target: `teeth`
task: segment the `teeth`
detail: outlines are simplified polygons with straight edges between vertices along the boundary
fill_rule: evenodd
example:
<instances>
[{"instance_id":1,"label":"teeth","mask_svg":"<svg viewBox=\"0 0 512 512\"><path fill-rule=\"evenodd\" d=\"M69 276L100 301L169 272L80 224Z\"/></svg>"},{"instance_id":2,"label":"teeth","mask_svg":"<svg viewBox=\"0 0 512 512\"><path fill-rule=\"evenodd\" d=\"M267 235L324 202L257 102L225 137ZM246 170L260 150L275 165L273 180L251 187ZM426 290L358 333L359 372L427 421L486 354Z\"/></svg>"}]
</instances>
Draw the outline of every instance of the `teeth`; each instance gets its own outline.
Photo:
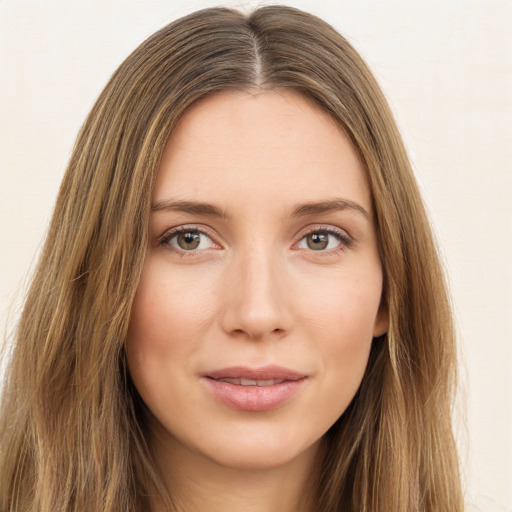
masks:
<instances>
[{"instance_id":1,"label":"teeth","mask_svg":"<svg viewBox=\"0 0 512 512\"><path fill-rule=\"evenodd\" d=\"M237 385L240 385L240 379L232 378L222 378L224 379L219 379L220 382L225 382Z\"/></svg>"},{"instance_id":2,"label":"teeth","mask_svg":"<svg viewBox=\"0 0 512 512\"><path fill-rule=\"evenodd\" d=\"M273 385L277 382L276 381L271 379L272 380L263 380L257 381L257 386L268 386Z\"/></svg>"},{"instance_id":3,"label":"teeth","mask_svg":"<svg viewBox=\"0 0 512 512\"><path fill-rule=\"evenodd\" d=\"M246 379L242 378L241 380L240 378L240 384L243 386L253 386L257 385L257 381L256 380Z\"/></svg>"},{"instance_id":4,"label":"teeth","mask_svg":"<svg viewBox=\"0 0 512 512\"><path fill-rule=\"evenodd\" d=\"M257 380L241 378L240 379L234 378L224 378L218 380L221 382L225 382L230 383L235 385L248 386L260 386L258 387L271 386L283 382L283 380L270 379L268 380Z\"/></svg>"}]
</instances>

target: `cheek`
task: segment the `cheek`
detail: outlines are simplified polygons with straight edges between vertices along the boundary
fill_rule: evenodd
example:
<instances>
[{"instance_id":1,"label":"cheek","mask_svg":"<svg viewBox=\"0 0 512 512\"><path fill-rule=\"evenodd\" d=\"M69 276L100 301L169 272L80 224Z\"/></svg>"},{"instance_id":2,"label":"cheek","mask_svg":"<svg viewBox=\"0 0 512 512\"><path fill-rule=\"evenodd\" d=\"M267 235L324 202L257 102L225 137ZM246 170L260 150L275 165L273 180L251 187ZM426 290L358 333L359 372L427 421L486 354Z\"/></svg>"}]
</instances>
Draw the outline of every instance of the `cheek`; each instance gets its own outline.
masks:
<instances>
[{"instance_id":1,"label":"cheek","mask_svg":"<svg viewBox=\"0 0 512 512\"><path fill-rule=\"evenodd\" d=\"M314 287L309 286L297 292L295 297L300 297L301 305L297 304L296 309L301 309L305 327L310 326L310 335L325 341L321 345L322 349L327 350L331 349L335 351L343 347L356 350L363 340L372 340L374 328L378 316L382 290L382 275L380 271L380 267L376 265L374 270L365 275L360 272L345 272L341 275L331 276L324 281L318 281Z\"/></svg>"},{"instance_id":2,"label":"cheek","mask_svg":"<svg viewBox=\"0 0 512 512\"><path fill-rule=\"evenodd\" d=\"M175 367L185 368L199 349L199 341L208 329L208 319L213 316L205 313L213 307L210 289L214 284L204 280L196 282L199 278L192 272L169 273L169 264L156 258L148 258L142 274L132 308L129 328L126 343L126 353L129 370L136 387L148 405L156 391L168 387L168 375L177 375Z\"/></svg>"},{"instance_id":3,"label":"cheek","mask_svg":"<svg viewBox=\"0 0 512 512\"><path fill-rule=\"evenodd\" d=\"M173 272L169 270L170 265L165 263L165 258L148 258L137 291L131 313L129 336L129 340L143 340L144 346L150 346L157 350L167 351L173 344L183 347L200 332L206 329L205 319L209 317L208 312L214 307L213 300L216 284L210 279L205 279L190 267L189 271Z\"/></svg>"},{"instance_id":4,"label":"cheek","mask_svg":"<svg viewBox=\"0 0 512 512\"><path fill-rule=\"evenodd\" d=\"M363 279L341 279L337 281L343 284L327 292L317 289L314 293L310 292L308 304L304 306L310 313L305 320L305 326L308 330L308 338L312 340L321 369L319 375L322 380L321 388L325 391L315 403L315 414L329 415L329 421L334 422L342 415L356 393L365 372L373 339L373 331L380 304L381 288L380 272Z\"/></svg>"}]
</instances>

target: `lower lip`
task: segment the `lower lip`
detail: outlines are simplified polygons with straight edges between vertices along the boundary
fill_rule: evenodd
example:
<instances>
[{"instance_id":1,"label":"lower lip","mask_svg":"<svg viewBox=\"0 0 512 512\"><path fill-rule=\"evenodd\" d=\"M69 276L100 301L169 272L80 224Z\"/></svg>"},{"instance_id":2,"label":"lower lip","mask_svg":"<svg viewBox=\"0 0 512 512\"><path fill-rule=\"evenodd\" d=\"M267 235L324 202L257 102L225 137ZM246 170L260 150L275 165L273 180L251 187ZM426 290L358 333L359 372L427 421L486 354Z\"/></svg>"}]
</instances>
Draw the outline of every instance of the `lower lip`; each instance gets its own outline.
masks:
<instances>
[{"instance_id":1,"label":"lower lip","mask_svg":"<svg viewBox=\"0 0 512 512\"><path fill-rule=\"evenodd\" d=\"M266 411L278 408L289 402L302 388L305 384L308 378L304 378L293 381L285 381L281 383L267 386L243 386L220 381L209 378L202 378L209 389L218 400L231 408L244 411L251 411L255 412Z\"/></svg>"}]
</instances>

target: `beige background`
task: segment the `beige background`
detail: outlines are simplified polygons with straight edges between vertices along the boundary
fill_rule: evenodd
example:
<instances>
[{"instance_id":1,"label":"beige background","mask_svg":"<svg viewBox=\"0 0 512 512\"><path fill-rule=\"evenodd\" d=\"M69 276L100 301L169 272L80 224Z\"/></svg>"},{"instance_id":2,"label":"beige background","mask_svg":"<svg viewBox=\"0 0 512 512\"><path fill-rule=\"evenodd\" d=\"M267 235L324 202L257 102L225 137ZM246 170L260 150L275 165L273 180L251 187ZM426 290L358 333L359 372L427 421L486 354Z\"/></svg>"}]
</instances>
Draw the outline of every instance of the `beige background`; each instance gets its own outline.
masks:
<instances>
[{"instance_id":1,"label":"beige background","mask_svg":"<svg viewBox=\"0 0 512 512\"><path fill-rule=\"evenodd\" d=\"M451 283L464 364L461 379L468 406L459 405L458 436L461 445L469 511L512 512L512 284L512 0L338 0L296 1L287 3L322 16L348 37L367 59L388 96L400 124L436 229ZM43 240L59 184L78 129L109 76L126 55L156 29L180 15L218 2L175 0L123 1L109 0L0 0L0 327L14 324L24 281ZM223 4L247 8L271 2L227 2Z\"/></svg>"}]
</instances>

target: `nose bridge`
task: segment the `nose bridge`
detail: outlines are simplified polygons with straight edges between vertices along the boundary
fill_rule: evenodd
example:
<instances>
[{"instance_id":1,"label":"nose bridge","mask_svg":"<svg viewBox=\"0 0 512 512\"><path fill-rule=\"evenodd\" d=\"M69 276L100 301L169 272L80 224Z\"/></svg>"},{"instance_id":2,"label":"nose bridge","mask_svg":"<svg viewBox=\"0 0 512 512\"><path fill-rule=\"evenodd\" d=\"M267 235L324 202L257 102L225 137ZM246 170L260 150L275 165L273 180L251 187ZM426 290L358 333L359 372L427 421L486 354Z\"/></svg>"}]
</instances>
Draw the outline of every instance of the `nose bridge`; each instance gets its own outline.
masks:
<instances>
[{"instance_id":1,"label":"nose bridge","mask_svg":"<svg viewBox=\"0 0 512 512\"><path fill-rule=\"evenodd\" d=\"M226 307L224 314L224 329L232 333L243 333L251 339L258 339L273 333L281 333L289 328L288 314L286 305L287 301L284 286L285 275L282 260L270 244L261 245L249 244L246 248L238 252L230 265Z\"/></svg>"}]
</instances>

